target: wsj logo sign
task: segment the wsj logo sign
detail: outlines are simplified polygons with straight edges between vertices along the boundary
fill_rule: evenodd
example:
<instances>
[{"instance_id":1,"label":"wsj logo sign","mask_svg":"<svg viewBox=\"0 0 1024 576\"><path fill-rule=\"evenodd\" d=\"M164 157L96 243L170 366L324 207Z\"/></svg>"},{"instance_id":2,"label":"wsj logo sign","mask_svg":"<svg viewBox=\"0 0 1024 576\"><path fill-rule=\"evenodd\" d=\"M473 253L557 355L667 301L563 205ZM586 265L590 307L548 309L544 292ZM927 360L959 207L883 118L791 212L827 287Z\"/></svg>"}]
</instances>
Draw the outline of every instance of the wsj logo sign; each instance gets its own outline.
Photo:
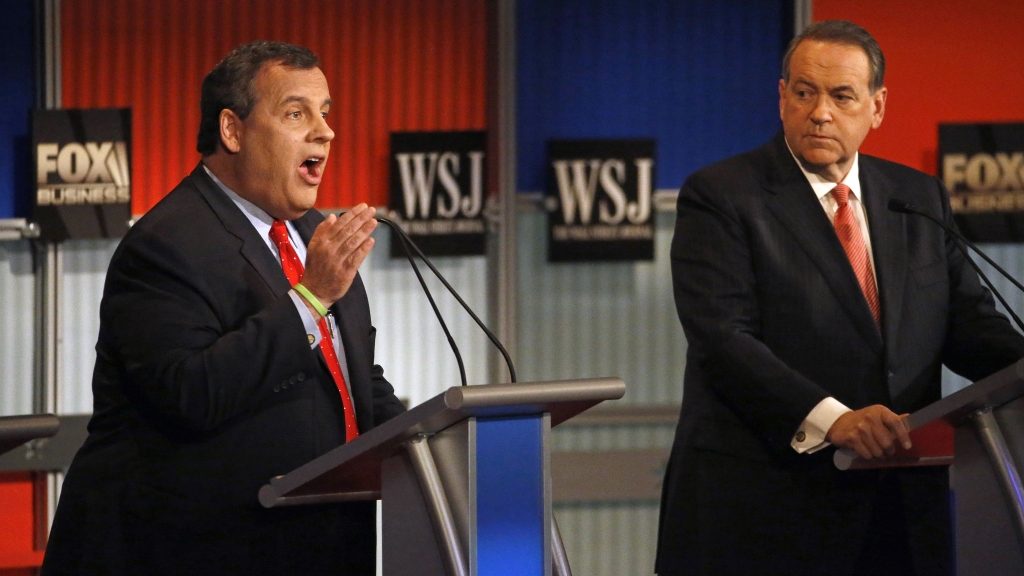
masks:
<instances>
[{"instance_id":1,"label":"wsj logo sign","mask_svg":"<svg viewBox=\"0 0 1024 576\"><path fill-rule=\"evenodd\" d=\"M463 162L463 156L455 152L401 153L394 155L399 167L404 205L404 218L408 220L419 219L426 220L434 214L443 219L453 219L460 215L468 219L476 218L481 213L483 197L483 170L484 152L472 151L467 154L469 162ZM467 163L470 183L468 194L464 194L457 179ZM445 196L435 196L434 189L439 182ZM436 199L435 207L430 205Z\"/></svg>"},{"instance_id":2,"label":"wsj logo sign","mask_svg":"<svg viewBox=\"0 0 1024 576\"><path fill-rule=\"evenodd\" d=\"M72 142L61 146L56 143L39 143L36 147L37 185L37 206L72 204L105 204L130 202L130 178L126 143L122 141L109 142Z\"/></svg>"},{"instance_id":3,"label":"wsj logo sign","mask_svg":"<svg viewBox=\"0 0 1024 576\"><path fill-rule=\"evenodd\" d=\"M653 259L654 230L652 215L652 194L655 144L653 140L614 140L548 141L548 187L545 205L549 213L549 259L553 261L621 260Z\"/></svg>"},{"instance_id":4,"label":"wsj logo sign","mask_svg":"<svg viewBox=\"0 0 1024 576\"><path fill-rule=\"evenodd\" d=\"M131 218L131 109L65 109L61 110L33 110L32 115L32 145L35 180L34 203L32 218L39 225L42 239L53 241L72 239L118 238L126 232Z\"/></svg>"},{"instance_id":5,"label":"wsj logo sign","mask_svg":"<svg viewBox=\"0 0 1024 576\"><path fill-rule=\"evenodd\" d=\"M1024 241L1024 123L1008 124L945 124L939 126L939 155L941 176L950 194L950 204L955 218L963 233L973 240L993 242Z\"/></svg>"},{"instance_id":6,"label":"wsj logo sign","mask_svg":"<svg viewBox=\"0 0 1024 576\"><path fill-rule=\"evenodd\" d=\"M633 161L638 175L636 201L629 202L623 187L626 183L627 167L623 159L558 160L553 162L556 175L563 222L569 225L575 224L578 214L580 224L589 225L593 219L595 199L598 206L598 219L601 224L616 225L627 219L630 224L647 224L650 218L652 192L651 187L653 158L640 158ZM596 200L598 183L605 198Z\"/></svg>"},{"instance_id":7,"label":"wsj logo sign","mask_svg":"<svg viewBox=\"0 0 1024 576\"><path fill-rule=\"evenodd\" d=\"M390 208L399 216L401 226L428 255L481 255L485 253L485 224L483 216L486 176L486 133L481 131L460 132L419 132L391 133L391 148ZM392 256L405 256L399 242L392 242Z\"/></svg>"}]
</instances>

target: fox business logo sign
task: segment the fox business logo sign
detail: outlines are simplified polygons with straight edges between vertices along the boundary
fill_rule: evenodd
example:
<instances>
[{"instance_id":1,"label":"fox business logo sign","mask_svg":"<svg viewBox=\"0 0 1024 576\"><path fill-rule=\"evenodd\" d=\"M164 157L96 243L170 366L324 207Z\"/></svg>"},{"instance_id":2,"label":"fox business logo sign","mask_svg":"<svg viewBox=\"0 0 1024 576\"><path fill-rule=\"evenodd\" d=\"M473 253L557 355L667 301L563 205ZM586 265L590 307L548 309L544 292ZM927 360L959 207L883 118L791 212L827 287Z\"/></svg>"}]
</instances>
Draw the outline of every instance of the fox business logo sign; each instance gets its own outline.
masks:
<instances>
[{"instance_id":1,"label":"fox business logo sign","mask_svg":"<svg viewBox=\"0 0 1024 576\"><path fill-rule=\"evenodd\" d=\"M950 203L956 222L964 234L974 241L985 242L1024 242L1024 142L1024 123L1002 123L998 124L944 124L939 126L939 166L942 179L950 194Z\"/></svg>"},{"instance_id":2,"label":"fox business logo sign","mask_svg":"<svg viewBox=\"0 0 1024 576\"><path fill-rule=\"evenodd\" d=\"M131 206L131 118L129 109L101 109L97 110L33 110L32 138L35 181L33 218L40 226L42 238L52 240L119 237L127 230Z\"/></svg>"},{"instance_id":3,"label":"fox business logo sign","mask_svg":"<svg viewBox=\"0 0 1024 576\"><path fill-rule=\"evenodd\" d=\"M124 141L112 142L73 142L61 146L56 143L40 143L36 145L37 187L37 205L131 203L127 146Z\"/></svg>"},{"instance_id":4,"label":"fox business logo sign","mask_svg":"<svg viewBox=\"0 0 1024 576\"><path fill-rule=\"evenodd\" d=\"M483 211L485 200L484 188L486 181L486 133L482 131L462 131L458 132L404 132L391 134L390 206L400 225L428 255L485 255L486 228ZM391 252L394 257L405 257L399 241L393 241Z\"/></svg>"},{"instance_id":5,"label":"fox business logo sign","mask_svg":"<svg viewBox=\"0 0 1024 576\"><path fill-rule=\"evenodd\" d=\"M622 139L618 140L553 140L548 142L548 182L545 203L549 216L549 261L653 260L654 227L652 206L655 144L654 139Z\"/></svg>"}]
</instances>

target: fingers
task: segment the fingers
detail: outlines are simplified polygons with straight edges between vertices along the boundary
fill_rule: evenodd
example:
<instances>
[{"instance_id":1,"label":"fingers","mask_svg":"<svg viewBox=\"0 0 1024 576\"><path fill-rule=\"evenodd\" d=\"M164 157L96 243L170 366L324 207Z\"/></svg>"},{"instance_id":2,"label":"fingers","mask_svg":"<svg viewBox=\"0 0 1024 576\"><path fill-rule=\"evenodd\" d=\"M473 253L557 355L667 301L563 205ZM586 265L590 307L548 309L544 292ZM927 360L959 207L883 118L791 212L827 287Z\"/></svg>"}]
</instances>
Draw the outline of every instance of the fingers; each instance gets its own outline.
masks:
<instances>
[{"instance_id":1,"label":"fingers","mask_svg":"<svg viewBox=\"0 0 1024 576\"><path fill-rule=\"evenodd\" d=\"M327 306L338 300L346 293L362 263L369 254L375 242L371 236L378 223L374 218L375 209L364 204L360 204L341 216L329 215L317 228L307 247L306 268L302 283Z\"/></svg>"},{"instance_id":2,"label":"fingers","mask_svg":"<svg viewBox=\"0 0 1024 576\"><path fill-rule=\"evenodd\" d=\"M891 412L884 416L883 420L887 428L890 432L895 441L905 449L911 449L912 443L909 434L909 426L906 420L907 414L901 415L896 415Z\"/></svg>"},{"instance_id":3,"label":"fingers","mask_svg":"<svg viewBox=\"0 0 1024 576\"><path fill-rule=\"evenodd\" d=\"M332 215L328 218L329 225L328 232L328 237L339 241L343 241L363 232L372 232L378 222L374 218L376 210L363 203L344 213L339 218ZM359 243L355 243L350 247L354 249Z\"/></svg>"},{"instance_id":4,"label":"fingers","mask_svg":"<svg viewBox=\"0 0 1024 576\"><path fill-rule=\"evenodd\" d=\"M347 259L363 247L365 240L372 234L378 223L374 218L375 209L364 204L360 204L330 223L327 232L327 239L336 244L335 255L340 258Z\"/></svg>"},{"instance_id":5,"label":"fingers","mask_svg":"<svg viewBox=\"0 0 1024 576\"><path fill-rule=\"evenodd\" d=\"M894 455L899 445L906 449L911 447L908 426L905 419L907 415L897 415L884 406L874 405L866 408L846 413L836 420L828 435L829 441L838 446L852 449L863 459L883 458Z\"/></svg>"},{"instance_id":6,"label":"fingers","mask_svg":"<svg viewBox=\"0 0 1024 576\"><path fill-rule=\"evenodd\" d=\"M355 270L359 268L372 249L375 242L374 238L370 237L365 237L363 241L352 250L346 260L346 264L352 269Z\"/></svg>"}]
</instances>

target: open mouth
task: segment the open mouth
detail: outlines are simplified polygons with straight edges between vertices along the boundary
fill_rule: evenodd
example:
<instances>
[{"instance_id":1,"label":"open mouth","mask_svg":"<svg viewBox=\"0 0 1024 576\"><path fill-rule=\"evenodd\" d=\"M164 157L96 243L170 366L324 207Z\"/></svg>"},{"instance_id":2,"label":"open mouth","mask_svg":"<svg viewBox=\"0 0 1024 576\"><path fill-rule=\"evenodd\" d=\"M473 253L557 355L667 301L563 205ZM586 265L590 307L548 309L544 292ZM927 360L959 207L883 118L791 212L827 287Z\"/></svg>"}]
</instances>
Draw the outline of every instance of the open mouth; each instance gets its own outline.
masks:
<instances>
[{"instance_id":1,"label":"open mouth","mask_svg":"<svg viewBox=\"0 0 1024 576\"><path fill-rule=\"evenodd\" d=\"M322 176L322 169L325 158L320 156L310 156L300 164L299 170L301 175L311 184L318 184Z\"/></svg>"}]
</instances>

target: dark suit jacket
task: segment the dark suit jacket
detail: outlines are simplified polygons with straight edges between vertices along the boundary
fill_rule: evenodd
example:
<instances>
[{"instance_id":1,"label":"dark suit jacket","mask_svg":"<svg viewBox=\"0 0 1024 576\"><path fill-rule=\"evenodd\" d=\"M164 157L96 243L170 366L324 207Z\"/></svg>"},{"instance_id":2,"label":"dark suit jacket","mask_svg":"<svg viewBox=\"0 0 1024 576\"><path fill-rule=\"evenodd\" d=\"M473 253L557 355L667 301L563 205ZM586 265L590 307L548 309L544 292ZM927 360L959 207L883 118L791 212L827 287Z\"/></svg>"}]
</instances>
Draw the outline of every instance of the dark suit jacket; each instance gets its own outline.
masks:
<instances>
[{"instance_id":1,"label":"dark suit jacket","mask_svg":"<svg viewBox=\"0 0 1024 576\"><path fill-rule=\"evenodd\" d=\"M342 402L319 349L311 349L280 264L246 218L200 166L128 232L113 256L105 284L93 387L95 406L88 439L66 476L42 574L374 574L375 519L373 502L267 511L258 505L257 490L273 476L284 474L345 442ZM347 295L333 306L346 354L359 430L366 431L404 410L373 358L375 334L363 285L357 276ZM293 224L307 243L322 216L312 210Z\"/></svg>"},{"instance_id":2,"label":"dark suit jacket","mask_svg":"<svg viewBox=\"0 0 1024 576\"><path fill-rule=\"evenodd\" d=\"M660 573L701 574L843 574L851 568L863 542L879 480L879 472L837 472L831 462L832 450L799 456L789 445L794 432L818 402L831 395L852 409L883 403L898 413L912 412L940 398L941 364L971 379L979 379L1024 357L1024 340L994 308L992 299L946 234L931 221L886 210L890 198L902 198L953 225L947 192L939 180L900 165L861 154L860 173L881 300L882 328L880 333L829 219L780 135L766 146L710 166L692 175L681 189L671 256L676 305L688 342L682 413L664 486L657 567ZM943 468L899 472L913 551L921 575L948 569L948 479Z\"/></svg>"}]
</instances>

